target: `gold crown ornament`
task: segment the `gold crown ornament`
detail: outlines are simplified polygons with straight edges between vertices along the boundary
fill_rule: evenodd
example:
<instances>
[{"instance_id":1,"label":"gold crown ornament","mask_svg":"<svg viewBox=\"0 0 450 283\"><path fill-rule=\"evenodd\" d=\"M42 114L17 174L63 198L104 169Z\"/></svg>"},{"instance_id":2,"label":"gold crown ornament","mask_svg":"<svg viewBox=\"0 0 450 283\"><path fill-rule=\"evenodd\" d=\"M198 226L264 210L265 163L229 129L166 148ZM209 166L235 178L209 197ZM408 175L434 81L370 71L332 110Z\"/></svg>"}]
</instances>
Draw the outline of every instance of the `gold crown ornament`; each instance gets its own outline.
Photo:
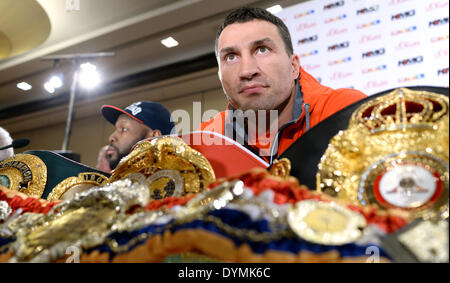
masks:
<instances>
[{"instance_id":1,"label":"gold crown ornament","mask_svg":"<svg viewBox=\"0 0 450 283\"><path fill-rule=\"evenodd\" d=\"M189 193L196 193L201 192L209 186L215 179L215 174L209 162L202 154L188 146L182 139L172 136L163 137L142 141L137 144L131 153L122 159L117 167L112 173L109 182L113 182L121 179L128 178L133 181L146 182L150 190L150 195L152 200L157 200L172 196L176 197L183 196Z\"/></svg>"},{"instance_id":2,"label":"gold crown ornament","mask_svg":"<svg viewBox=\"0 0 450 283\"><path fill-rule=\"evenodd\" d=\"M399 88L385 95L373 99L363 104L353 113L347 130L339 132L331 141L319 164L317 176L317 190L364 205L375 204L382 208L395 208L411 212L413 216L427 219L437 216L448 219L449 181L449 99L443 95L429 92Z\"/></svg>"}]
</instances>

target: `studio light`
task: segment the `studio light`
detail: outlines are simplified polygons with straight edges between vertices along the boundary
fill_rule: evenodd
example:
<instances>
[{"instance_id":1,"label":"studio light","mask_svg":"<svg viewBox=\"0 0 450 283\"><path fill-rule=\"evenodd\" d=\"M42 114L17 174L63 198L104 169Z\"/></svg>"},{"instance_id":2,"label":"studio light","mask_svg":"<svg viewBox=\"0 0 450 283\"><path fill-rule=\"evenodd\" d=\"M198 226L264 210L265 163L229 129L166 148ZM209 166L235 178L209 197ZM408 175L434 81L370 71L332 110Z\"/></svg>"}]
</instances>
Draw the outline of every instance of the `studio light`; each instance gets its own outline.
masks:
<instances>
[{"instance_id":1,"label":"studio light","mask_svg":"<svg viewBox=\"0 0 450 283\"><path fill-rule=\"evenodd\" d=\"M56 74L58 75L53 75L44 85L44 89L48 92L52 94L55 93L56 89L57 89L63 86L63 83L62 74Z\"/></svg>"},{"instance_id":2,"label":"studio light","mask_svg":"<svg viewBox=\"0 0 450 283\"><path fill-rule=\"evenodd\" d=\"M50 78L49 83L52 84L52 85L55 89L58 88L62 87L63 83L62 80L61 75L55 75Z\"/></svg>"},{"instance_id":3,"label":"studio light","mask_svg":"<svg viewBox=\"0 0 450 283\"><path fill-rule=\"evenodd\" d=\"M55 91L55 89L50 82L46 82L44 85L44 89L49 93L53 94Z\"/></svg>"},{"instance_id":4,"label":"studio light","mask_svg":"<svg viewBox=\"0 0 450 283\"><path fill-rule=\"evenodd\" d=\"M99 53L92 53L53 55L42 57L41 60L50 61L54 61L54 68L58 67L60 61L69 61L72 63L73 69L72 79L70 89L70 95L65 132L62 147L62 152L67 151L71 134L72 122L74 115L74 110L75 98L78 86L80 85L86 88L92 88L96 86L100 83L100 76L95 65L93 65L87 61L102 57L108 57L115 56L115 52L101 52ZM49 93L54 93L56 88L63 86L63 81L62 77L53 77L43 86Z\"/></svg>"},{"instance_id":5,"label":"studio light","mask_svg":"<svg viewBox=\"0 0 450 283\"><path fill-rule=\"evenodd\" d=\"M88 62L80 65L80 70L81 68L80 74L80 78L79 78L81 86L88 89L94 88L96 86L100 83L100 76L97 70L96 66Z\"/></svg>"}]
</instances>

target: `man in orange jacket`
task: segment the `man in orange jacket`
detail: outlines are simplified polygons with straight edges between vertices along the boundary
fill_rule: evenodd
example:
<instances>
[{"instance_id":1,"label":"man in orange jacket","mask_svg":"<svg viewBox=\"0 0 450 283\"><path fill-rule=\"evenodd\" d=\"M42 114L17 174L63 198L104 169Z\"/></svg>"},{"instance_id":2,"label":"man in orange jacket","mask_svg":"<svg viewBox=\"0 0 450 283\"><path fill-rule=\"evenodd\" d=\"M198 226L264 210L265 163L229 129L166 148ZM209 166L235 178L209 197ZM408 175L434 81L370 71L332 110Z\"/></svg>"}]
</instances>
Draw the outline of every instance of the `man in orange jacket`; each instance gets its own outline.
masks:
<instances>
[{"instance_id":1,"label":"man in orange jacket","mask_svg":"<svg viewBox=\"0 0 450 283\"><path fill-rule=\"evenodd\" d=\"M309 129L336 112L367 96L358 90L342 89L335 90L322 85L308 73L301 68L298 55L294 54L291 40L288 29L282 20L263 9L243 7L233 11L227 16L217 32L215 49L219 67L219 77L225 94L229 103L226 111L220 113L210 120L201 124L199 129L219 133L238 141L246 147L270 163Z\"/></svg>"}]
</instances>

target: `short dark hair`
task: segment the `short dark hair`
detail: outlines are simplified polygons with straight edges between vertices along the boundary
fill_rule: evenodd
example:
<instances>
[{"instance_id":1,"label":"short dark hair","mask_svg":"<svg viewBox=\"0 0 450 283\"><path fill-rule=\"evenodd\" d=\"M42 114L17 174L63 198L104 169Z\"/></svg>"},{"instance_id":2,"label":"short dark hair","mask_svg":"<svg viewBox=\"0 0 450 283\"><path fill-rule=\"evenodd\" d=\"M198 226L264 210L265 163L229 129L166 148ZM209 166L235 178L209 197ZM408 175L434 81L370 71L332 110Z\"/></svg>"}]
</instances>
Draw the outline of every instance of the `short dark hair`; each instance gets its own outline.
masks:
<instances>
[{"instance_id":1,"label":"short dark hair","mask_svg":"<svg viewBox=\"0 0 450 283\"><path fill-rule=\"evenodd\" d=\"M293 54L293 47L291 37L289 31L287 27L282 20L266 10L261 8L251 7L241 7L231 11L225 18L223 22L219 27L216 36L215 47L216 57L218 53L218 41L221 34L225 27L234 23L243 23L248 22L254 20L261 20L269 22L275 25L278 29L279 33L281 37L284 42L286 51L289 56Z\"/></svg>"}]
</instances>

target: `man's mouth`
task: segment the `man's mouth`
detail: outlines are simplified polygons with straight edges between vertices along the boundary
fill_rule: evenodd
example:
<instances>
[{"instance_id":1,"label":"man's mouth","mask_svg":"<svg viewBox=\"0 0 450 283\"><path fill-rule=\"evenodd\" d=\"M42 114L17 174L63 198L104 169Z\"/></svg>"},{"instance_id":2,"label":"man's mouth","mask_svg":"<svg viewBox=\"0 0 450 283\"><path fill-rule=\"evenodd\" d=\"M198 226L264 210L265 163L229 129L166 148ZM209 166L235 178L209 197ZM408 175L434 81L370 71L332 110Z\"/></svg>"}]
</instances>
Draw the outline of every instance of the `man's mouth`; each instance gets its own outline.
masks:
<instances>
[{"instance_id":1,"label":"man's mouth","mask_svg":"<svg viewBox=\"0 0 450 283\"><path fill-rule=\"evenodd\" d=\"M244 94L248 94L259 93L263 91L267 86L266 86L262 84L253 84L242 87L239 91L239 93Z\"/></svg>"},{"instance_id":2,"label":"man's mouth","mask_svg":"<svg viewBox=\"0 0 450 283\"><path fill-rule=\"evenodd\" d=\"M113 158L116 155L118 155L118 151L115 147L110 145L107 149L106 154L106 155L108 158L109 159Z\"/></svg>"}]
</instances>

